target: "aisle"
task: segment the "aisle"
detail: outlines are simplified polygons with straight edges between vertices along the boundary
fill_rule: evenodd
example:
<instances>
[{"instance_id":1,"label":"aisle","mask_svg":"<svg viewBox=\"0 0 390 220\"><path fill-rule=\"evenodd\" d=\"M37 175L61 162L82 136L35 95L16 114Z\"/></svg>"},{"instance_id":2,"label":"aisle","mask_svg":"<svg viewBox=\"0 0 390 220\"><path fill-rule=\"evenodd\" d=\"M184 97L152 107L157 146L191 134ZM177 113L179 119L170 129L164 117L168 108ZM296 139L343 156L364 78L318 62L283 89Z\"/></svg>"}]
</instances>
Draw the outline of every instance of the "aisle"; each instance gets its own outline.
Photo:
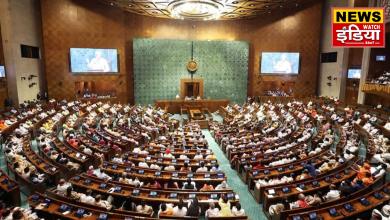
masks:
<instances>
[{"instance_id":1,"label":"aisle","mask_svg":"<svg viewBox=\"0 0 390 220\"><path fill-rule=\"evenodd\" d=\"M209 144L209 146L213 151L218 160L220 167L225 173L227 176L228 180L227 182L229 187L234 189L235 192L239 195L239 199L242 207L245 211L249 218L253 220L265 220L268 218L264 214L262 210L262 205L257 203L249 192L246 184L243 183L239 177L236 171L230 168L230 163L216 143L210 133L207 129L203 129L202 131L206 138Z\"/></svg>"}]
</instances>

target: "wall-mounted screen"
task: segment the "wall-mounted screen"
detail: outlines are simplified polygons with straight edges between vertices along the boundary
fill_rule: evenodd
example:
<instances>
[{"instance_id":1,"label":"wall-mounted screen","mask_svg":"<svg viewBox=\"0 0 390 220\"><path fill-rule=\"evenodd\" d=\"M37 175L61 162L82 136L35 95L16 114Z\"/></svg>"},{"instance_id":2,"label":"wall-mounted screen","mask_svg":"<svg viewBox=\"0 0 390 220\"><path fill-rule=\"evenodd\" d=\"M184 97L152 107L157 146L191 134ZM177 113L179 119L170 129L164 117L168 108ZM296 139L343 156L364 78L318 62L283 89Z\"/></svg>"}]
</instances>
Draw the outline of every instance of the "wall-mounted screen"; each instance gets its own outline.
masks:
<instances>
[{"instance_id":1,"label":"wall-mounted screen","mask_svg":"<svg viewBox=\"0 0 390 220\"><path fill-rule=\"evenodd\" d=\"M381 55L377 55L379 56L376 56L376 61L386 61L386 56Z\"/></svg>"},{"instance_id":2,"label":"wall-mounted screen","mask_svg":"<svg viewBox=\"0 0 390 220\"><path fill-rule=\"evenodd\" d=\"M5 77L5 67L4 66L0 66L0 77Z\"/></svg>"},{"instance_id":3,"label":"wall-mounted screen","mask_svg":"<svg viewBox=\"0 0 390 220\"><path fill-rule=\"evenodd\" d=\"M70 52L71 72L76 73L92 73L94 72L99 73L103 73L118 72L118 57L116 49L108 49L86 48L70 48Z\"/></svg>"},{"instance_id":4,"label":"wall-mounted screen","mask_svg":"<svg viewBox=\"0 0 390 220\"><path fill-rule=\"evenodd\" d=\"M264 52L262 53L261 62L261 73L270 73L291 74L298 74L299 72L299 62L300 54L298 53L276 52Z\"/></svg>"},{"instance_id":5,"label":"wall-mounted screen","mask_svg":"<svg viewBox=\"0 0 390 220\"><path fill-rule=\"evenodd\" d=\"M348 69L348 78L352 78L359 79L361 78L361 69Z\"/></svg>"}]
</instances>

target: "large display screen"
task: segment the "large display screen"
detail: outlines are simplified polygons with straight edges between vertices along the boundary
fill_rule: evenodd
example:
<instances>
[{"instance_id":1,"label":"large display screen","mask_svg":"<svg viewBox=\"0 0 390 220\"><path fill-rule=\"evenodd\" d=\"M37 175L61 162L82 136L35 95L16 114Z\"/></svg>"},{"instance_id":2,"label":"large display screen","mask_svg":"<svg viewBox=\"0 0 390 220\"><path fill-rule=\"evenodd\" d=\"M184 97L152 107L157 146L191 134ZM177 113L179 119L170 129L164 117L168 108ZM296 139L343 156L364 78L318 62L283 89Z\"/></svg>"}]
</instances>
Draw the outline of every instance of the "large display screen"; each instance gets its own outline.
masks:
<instances>
[{"instance_id":1,"label":"large display screen","mask_svg":"<svg viewBox=\"0 0 390 220\"><path fill-rule=\"evenodd\" d=\"M5 77L5 67L4 66L0 66L0 77Z\"/></svg>"},{"instance_id":2,"label":"large display screen","mask_svg":"<svg viewBox=\"0 0 390 220\"><path fill-rule=\"evenodd\" d=\"M348 78L352 78L359 79L361 78L361 69L348 69Z\"/></svg>"},{"instance_id":3,"label":"large display screen","mask_svg":"<svg viewBox=\"0 0 390 220\"><path fill-rule=\"evenodd\" d=\"M376 61L386 61L386 56L382 55L378 55L377 57L376 55Z\"/></svg>"},{"instance_id":4,"label":"large display screen","mask_svg":"<svg viewBox=\"0 0 390 220\"><path fill-rule=\"evenodd\" d=\"M70 48L71 72L76 73L85 73L94 72L101 73L118 72L118 58L116 49L108 49L86 48Z\"/></svg>"},{"instance_id":5,"label":"large display screen","mask_svg":"<svg viewBox=\"0 0 390 220\"><path fill-rule=\"evenodd\" d=\"M299 58L300 54L298 53L276 52L264 52L262 53L261 62L261 73L270 73L291 74L298 74L299 72Z\"/></svg>"}]
</instances>

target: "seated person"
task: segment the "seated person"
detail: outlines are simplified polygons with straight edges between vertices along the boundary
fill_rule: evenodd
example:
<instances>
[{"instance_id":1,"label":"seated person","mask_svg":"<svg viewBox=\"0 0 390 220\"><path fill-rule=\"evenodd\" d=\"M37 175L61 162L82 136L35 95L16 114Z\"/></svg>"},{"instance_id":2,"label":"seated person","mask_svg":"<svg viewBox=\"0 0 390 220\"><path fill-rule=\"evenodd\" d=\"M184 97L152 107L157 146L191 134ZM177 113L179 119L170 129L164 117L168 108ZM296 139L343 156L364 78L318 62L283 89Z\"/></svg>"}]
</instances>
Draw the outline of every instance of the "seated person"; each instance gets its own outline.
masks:
<instances>
[{"instance_id":1,"label":"seated person","mask_svg":"<svg viewBox=\"0 0 390 220\"><path fill-rule=\"evenodd\" d=\"M220 210L219 209L215 207L215 203L214 202L210 202L209 205L209 209L206 210L205 215L206 218L211 217L218 217L220 213Z\"/></svg>"},{"instance_id":2,"label":"seated person","mask_svg":"<svg viewBox=\"0 0 390 220\"><path fill-rule=\"evenodd\" d=\"M219 164L215 164L211 169L210 172L220 172L223 171L219 168Z\"/></svg>"},{"instance_id":3,"label":"seated person","mask_svg":"<svg viewBox=\"0 0 390 220\"><path fill-rule=\"evenodd\" d=\"M228 185L227 185L226 181L223 181L221 184L217 185L218 186L214 189L217 190L222 190L229 189Z\"/></svg>"},{"instance_id":4,"label":"seated person","mask_svg":"<svg viewBox=\"0 0 390 220\"><path fill-rule=\"evenodd\" d=\"M129 180L128 178L128 183L133 186L139 187L141 184L141 183L137 177L133 174Z\"/></svg>"},{"instance_id":5,"label":"seated person","mask_svg":"<svg viewBox=\"0 0 390 220\"><path fill-rule=\"evenodd\" d=\"M164 188L166 189L167 188L172 188L177 189L179 188L177 182L174 182L172 178L169 178L167 183L164 184Z\"/></svg>"},{"instance_id":6,"label":"seated person","mask_svg":"<svg viewBox=\"0 0 390 220\"><path fill-rule=\"evenodd\" d=\"M231 216L232 214L230 209L231 205L230 207L230 202L228 201L228 197L226 195L222 194L220 198L218 203L221 209L219 215L219 216L223 217L227 216Z\"/></svg>"},{"instance_id":7,"label":"seated person","mask_svg":"<svg viewBox=\"0 0 390 220\"><path fill-rule=\"evenodd\" d=\"M365 188L365 186L362 180L361 179L357 179L355 184L352 185L352 187L353 187L355 191L357 191L361 189Z\"/></svg>"},{"instance_id":8,"label":"seated person","mask_svg":"<svg viewBox=\"0 0 390 220\"><path fill-rule=\"evenodd\" d=\"M147 200L143 199L141 200L141 204L136 207L136 211L138 212L145 213L151 213L153 210L154 209L150 206L146 205L146 201Z\"/></svg>"},{"instance_id":9,"label":"seated person","mask_svg":"<svg viewBox=\"0 0 390 220\"><path fill-rule=\"evenodd\" d=\"M158 216L163 215L165 215L169 216L173 215L173 204L169 203L165 203L163 202L160 207L160 209L158 213Z\"/></svg>"},{"instance_id":10,"label":"seated person","mask_svg":"<svg viewBox=\"0 0 390 220\"><path fill-rule=\"evenodd\" d=\"M245 215L245 210L241 208L241 206L239 202L238 203L237 202L235 206L233 206L233 207L231 211L231 212L233 215L234 216L241 216Z\"/></svg>"},{"instance_id":11,"label":"seated person","mask_svg":"<svg viewBox=\"0 0 390 220\"><path fill-rule=\"evenodd\" d=\"M305 199L305 198L304 194L299 194L298 199L296 202L290 203L290 207L291 209L298 208L305 208L309 206L309 205Z\"/></svg>"},{"instance_id":12,"label":"seated person","mask_svg":"<svg viewBox=\"0 0 390 220\"><path fill-rule=\"evenodd\" d=\"M202 163L200 163L200 169L199 167L196 171L197 173L200 172L208 172L207 166L206 168L205 165L202 161Z\"/></svg>"},{"instance_id":13,"label":"seated person","mask_svg":"<svg viewBox=\"0 0 390 220\"><path fill-rule=\"evenodd\" d=\"M371 183L372 185L374 181L370 172L369 174L367 171L366 175L362 180L364 184L366 187L370 185Z\"/></svg>"},{"instance_id":14,"label":"seated person","mask_svg":"<svg viewBox=\"0 0 390 220\"><path fill-rule=\"evenodd\" d=\"M59 182L59 183L57 187L57 194L61 195L65 195L68 187L68 185L67 185L65 180L63 179L62 178Z\"/></svg>"},{"instance_id":15,"label":"seated person","mask_svg":"<svg viewBox=\"0 0 390 220\"><path fill-rule=\"evenodd\" d=\"M188 178L186 182L183 184L183 188L181 189L190 189L197 190L196 187L195 182L193 182L192 183L191 178Z\"/></svg>"},{"instance_id":16,"label":"seated person","mask_svg":"<svg viewBox=\"0 0 390 220\"><path fill-rule=\"evenodd\" d=\"M97 196L96 194L94 201L95 199L94 203L91 203L98 206L101 206L106 208L109 209L111 208L111 203L108 201L103 200L102 201L101 196L99 193ZM110 200L110 195L109 198Z\"/></svg>"},{"instance_id":17,"label":"seated person","mask_svg":"<svg viewBox=\"0 0 390 220\"><path fill-rule=\"evenodd\" d=\"M89 188L84 195L83 193L80 197L80 201L86 203L93 204L95 201L95 199L91 196L92 192L91 188L90 190Z\"/></svg>"},{"instance_id":18,"label":"seated person","mask_svg":"<svg viewBox=\"0 0 390 220\"><path fill-rule=\"evenodd\" d=\"M154 179L156 178L151 178L149 182L146 186L147 187L153 188L160 189L162 188L160 184Z\"/></svg>"},{"instance_id":19,"label":"seated person","mask_svg":"<svg viewBox=\"0 0 390 220\"><path fill-rule=\"evenodd\" d=\"M341 198L340 197L340 194L338 190L337 190L335 185L333 184L330 185L330 190L327 194L327 195L323 197L324 201L331 201L337 199Z\"/></svg>"},{"instance_id":20,"label":"seated person","mask_svg":"<svg viewBox=\"0 0 390 220\"><path fill-rule=\"evenodd\" d=\"M214 188L211 184L210 181L207 181L204 185L200 190L201 192L204 191L210 191L214 190Z\"/></svg>"},{"instance_id":21,"label":"seated person","mask_svg":"<svg viewBox=\"0 0 390 220\"><path fill-rule=\"evenodd\" d=\"M184 165L180 170L180 171L187 172L191 172L191 169L188 165L188 163L184 163Z\"/></svg>"},{"instance_id":22,"label":"seated person","mask_svg":"<svg viewBox=\"0 0 390 220\"><path fill-rule=\"evenodd\" d=\"M354 191L355 193L355 189L352 186L351 181L348 179L346 179L346 180L342 182L339 188L340 193L341 191L341 196L345 196L346 197L353 193Z\"/></svg>"}]
</instances>

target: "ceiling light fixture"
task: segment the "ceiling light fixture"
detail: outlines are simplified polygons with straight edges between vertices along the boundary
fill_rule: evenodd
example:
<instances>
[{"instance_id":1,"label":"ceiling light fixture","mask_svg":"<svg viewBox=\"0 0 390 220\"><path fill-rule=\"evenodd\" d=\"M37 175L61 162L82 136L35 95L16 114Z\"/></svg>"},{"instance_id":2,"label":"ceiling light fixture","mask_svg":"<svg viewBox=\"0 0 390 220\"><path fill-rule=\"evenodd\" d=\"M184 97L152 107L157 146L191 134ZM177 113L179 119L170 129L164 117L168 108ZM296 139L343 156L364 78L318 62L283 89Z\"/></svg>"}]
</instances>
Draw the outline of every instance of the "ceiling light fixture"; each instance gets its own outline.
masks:
<instances>
[{"instance_id":1,"label":"ceiling light fixture","mask_svg":"<svg viewBox=\"0 0 390 220\"><path fill-rule=\"evenodd\" d=\"M115 4L111 2L110 5L114 5Z\"/></svg>"},{"instance_id":2,"label":"ceiling light fixture","mask_svg":"<svg viewBox=\"0 0 390 220\"><path fill-rule=\"evenodd\" d=\"M283 5L280 5L280 7L283 7Z\"/></svg>"},{"instance_id":3,"label":"ceiling light fixture","mask_svg":"<svg viewBox=\"0 0 390 220\"><path fill-rule=\"evenodd\" d=\"M298 3L294 6L298 6L299 4Z\"/></svg>"},{"instance_id":4,"label":"ceiling light fixture","mask_svg":"<svg viewBox=\"0 0 390 220\"><path fill-rule=\"evenodd\" d=\"M239 1L235 1L231 3L236 4L239 3L237 2Z\"/></svg>"},{"instance_id":5,"label":"ceiling light fixture","mask_svg":"<svg viewBox=\"0 0 390 220\"><path fill-rule=\"evenodd\" d=\"M225 6L225 0L172 0L168 5L168 10L170 13L172 18L182 19L199 20L211 20L219 18Z\"/></svg>"},{"instance_id":6,"label":"ceiling light fixture","mask_svg":"<svg viewBox=\"0 0 390 220\"><path fill-rule=\"evenodd\" d=\"M267 8L270 6L268 5L264 6Z\"/></svg>"},{"instance_id":7,"label":"ceiling light fixture","mask_svg":"<svg viewBox=\"0 0 390 220\"><path fill-rule=\"evenodd\" d=\"M255 6L253 5L255 4L250 4L251 7Z\"/></svg>"},{"instance_id":8,"label":"ceiling light fixture","mask_svg":"<svg viewBox=\"0 0 390 220\"><path fill-rule=\"evenodd\" d=\"M127 6L132 7L132 5L130 4Z\"/></svg>"}]
</instances>

